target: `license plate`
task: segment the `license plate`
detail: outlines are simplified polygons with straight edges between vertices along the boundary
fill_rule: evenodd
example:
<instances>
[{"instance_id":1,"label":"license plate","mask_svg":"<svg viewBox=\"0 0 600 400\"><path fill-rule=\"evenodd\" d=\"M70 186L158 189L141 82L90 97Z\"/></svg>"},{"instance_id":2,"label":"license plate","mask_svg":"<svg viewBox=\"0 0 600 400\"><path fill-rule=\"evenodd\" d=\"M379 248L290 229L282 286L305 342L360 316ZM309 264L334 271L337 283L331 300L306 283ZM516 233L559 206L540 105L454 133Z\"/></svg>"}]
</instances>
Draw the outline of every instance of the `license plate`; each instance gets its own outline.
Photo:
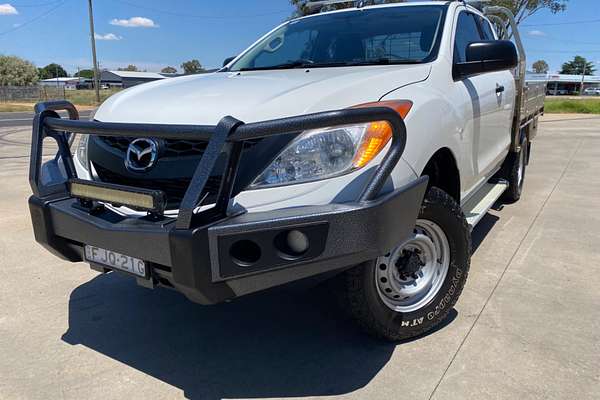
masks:
<instances>
[{"instance_id":1,"label":"license plate","mask_svg":"<svg viewBox=\"0 0 600 400\"><path fill-rule=\"evenodd\" d=\"M93 246L85 245L85 257L87 261L93 263L108 267L112 269L123 271L133 274L140 277L146 277L146 266L145 262L139 259L101 248Z\"/></svg>"}]
</instances>

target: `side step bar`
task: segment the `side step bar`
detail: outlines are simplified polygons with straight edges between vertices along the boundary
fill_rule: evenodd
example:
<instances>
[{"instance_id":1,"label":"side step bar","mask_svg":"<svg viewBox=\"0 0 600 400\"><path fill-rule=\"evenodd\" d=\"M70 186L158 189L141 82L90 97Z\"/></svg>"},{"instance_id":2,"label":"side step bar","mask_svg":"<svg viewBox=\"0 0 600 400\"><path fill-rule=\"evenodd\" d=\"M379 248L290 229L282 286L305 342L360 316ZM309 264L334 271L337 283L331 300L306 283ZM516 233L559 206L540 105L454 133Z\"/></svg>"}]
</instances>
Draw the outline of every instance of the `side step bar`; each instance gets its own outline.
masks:
<instances>
[{"instance_id":1,"label":"side step bar","mask_svg":"<svg viewBox=\"0 0 600 400\"><path fill-rule=\"evenodd\" d=\"M478 192L473 195L462 207L468 223L472 230L477 225L498 199L499 199L509 186L508 181L502 180L496 183L487 183L480 188Z\"/></svg>"}]
</instances>

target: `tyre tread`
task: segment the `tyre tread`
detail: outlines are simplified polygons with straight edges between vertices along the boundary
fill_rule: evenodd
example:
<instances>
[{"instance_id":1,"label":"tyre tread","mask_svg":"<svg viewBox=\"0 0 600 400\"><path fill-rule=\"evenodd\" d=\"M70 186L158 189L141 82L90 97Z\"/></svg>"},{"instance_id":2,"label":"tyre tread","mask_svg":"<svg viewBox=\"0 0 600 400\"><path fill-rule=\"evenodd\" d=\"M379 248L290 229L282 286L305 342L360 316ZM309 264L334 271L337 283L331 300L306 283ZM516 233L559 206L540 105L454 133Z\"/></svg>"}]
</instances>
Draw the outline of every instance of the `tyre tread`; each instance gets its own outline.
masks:
<instances>
[{"instance_id":1,"label":"tyre tread","mask_svg":"<svg viewBox=\"0 0 600 400\"><path fill-rule=\"evenodd\" d=\"M518 175L521 152L527 151L529 144L525 138L522 138L521 149L519 153L512 152L508 155L501 169L501 177L509 182L509 186L502 196L502 199L507 202L512 203L519 201L522 194L522 187L519 187L519 182ZM526 159L523 174L527 173L526 172L527 157ZM524 175L523 179L525 179Z\"/></svg>"},{"instance_id":2,"label":"tyre tread","mask_svg":"<svg viewBox=\"0 0 600 400\"><path fill-rule=\"evenodd\" d=\"M460 296L467 278L470 265L470 257L464 266L464 277L461 282L447 307L437 316L433 319L433 323L407 332L394 330L392 324L386 324L376 318L365 295L366 289L364 285L369 281L365 277L365 265L354 268L344 273L340 278L342 287L336 289L341 306L358 325L369 334L380 339L397 342L421 336L434 328L446 319ZM471 240L470 229L461 208L453 198L440 189L431 186L426 195L421 210L429 204L436 203L448 210L461 226L460 231L464 233L463 240L467 243L469 253L471 249Z\"/></svg>"}]
</instances>

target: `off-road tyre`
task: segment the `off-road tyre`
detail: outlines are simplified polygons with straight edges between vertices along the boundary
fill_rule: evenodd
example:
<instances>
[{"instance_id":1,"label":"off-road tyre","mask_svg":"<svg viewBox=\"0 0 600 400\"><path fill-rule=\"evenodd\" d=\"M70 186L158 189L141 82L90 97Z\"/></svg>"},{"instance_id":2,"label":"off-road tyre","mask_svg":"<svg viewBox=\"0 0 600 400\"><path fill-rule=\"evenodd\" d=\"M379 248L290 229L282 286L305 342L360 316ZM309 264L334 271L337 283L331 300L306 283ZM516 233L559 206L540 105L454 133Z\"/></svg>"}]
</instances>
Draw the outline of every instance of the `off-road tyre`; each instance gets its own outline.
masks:
<instances>
[{"instance_id":1,"label":"off-road tyre","mask_svg":"<svg viewBox=\"0 0 600 400\"><path fill-rule=\"evenodd\" d=\"M502 196L502 200L508 203L513 203L519 201L521 197L525 179L527 166L529 159L529 154L530 144L525 136L521 137L520 152L510 152L505 161L500 172L499 176L504 179L509 183L509 186Z\"/></svg>"},{"instance_id":2,"label":"off-road tyre","mask_svg":"<svg viewBox=\"0 0 600 400\"><path fill-rule=\"evenodd\" d=\"M466 282L470 265L471 245L470 230L460 207L454 199L443 191L435 187L430 187L422 204L418 218L435 222L444 232L448 240L450 251L450 261L447 274L437 294L429 303L414 311L405 313L393 310L383 302L376 283L376 260L360 265L340 275L335 283L336 292L339 304L362 329L371 335L384 340L393 342L404 341L418 337L433 330L445 321L460 295Z\"/></svg>"}]
</instances>

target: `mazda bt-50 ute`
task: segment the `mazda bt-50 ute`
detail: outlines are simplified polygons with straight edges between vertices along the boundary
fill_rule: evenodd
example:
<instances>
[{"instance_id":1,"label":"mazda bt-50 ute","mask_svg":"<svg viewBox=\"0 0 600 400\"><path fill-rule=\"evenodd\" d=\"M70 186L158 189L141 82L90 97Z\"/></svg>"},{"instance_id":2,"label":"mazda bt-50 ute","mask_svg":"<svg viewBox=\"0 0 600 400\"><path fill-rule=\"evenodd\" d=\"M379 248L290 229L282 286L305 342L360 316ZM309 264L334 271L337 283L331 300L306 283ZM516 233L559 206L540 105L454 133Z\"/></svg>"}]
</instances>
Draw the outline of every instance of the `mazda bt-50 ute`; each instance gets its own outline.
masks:
<instances>
[{"instance_id":1,"label":"mazda bt-50 ute","mask_svg":"<svg viewBox=\"0 0 600 400\"><path fill-rule=\"evenodd\" d=\"M283 23L214 73L161 80L124 90L102 104L91 121L80 121L75 107L64 101L37 104L34 123L30 175L33 194L29 201L36 241L69 262L84 261L100 272L123 271L145 286L173 288L197 303L214 304L311 277L315 280L335 279L341 304L367 332L389 340L407 339L431 330L444 320L460 295L468 275L471 251L471 230L499 197L515 202L520 197L538 116L543 112L543 88L525 83L525 57L512 14L498 6L480 10L460 1L437 1L374 5L364 1L349 9L322 12ZM42 164L43 142L53 138L60 148L56 157ZM70 117L62 119L57 112L67 110ZM317 2L321 8L337 1Z\"/></svg>"}]
</instances>

